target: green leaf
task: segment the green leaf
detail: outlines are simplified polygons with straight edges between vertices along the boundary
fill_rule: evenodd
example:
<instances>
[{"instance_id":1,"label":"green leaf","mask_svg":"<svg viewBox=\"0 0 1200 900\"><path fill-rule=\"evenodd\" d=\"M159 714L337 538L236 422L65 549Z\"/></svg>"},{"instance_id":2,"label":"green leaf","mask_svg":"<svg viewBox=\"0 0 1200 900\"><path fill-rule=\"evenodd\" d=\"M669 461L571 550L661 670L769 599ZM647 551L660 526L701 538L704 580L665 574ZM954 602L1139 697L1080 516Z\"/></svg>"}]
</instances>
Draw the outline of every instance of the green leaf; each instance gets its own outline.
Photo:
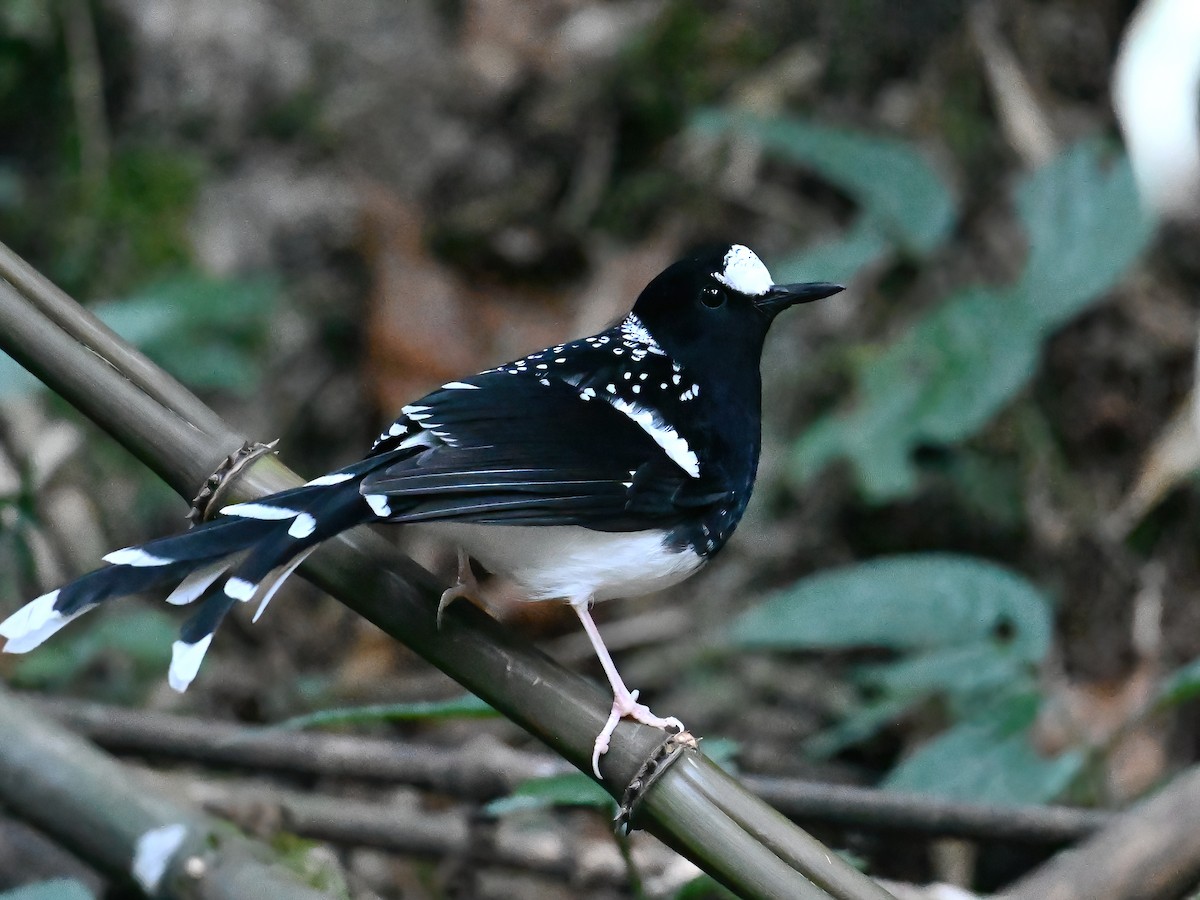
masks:
<instances>
[{"instance_id":1,"label":"green leaf","mask_svg":"<svg viewBox=\"0 0 1200 900\"><path fill-rule=\"evenodd\" d=\"M474 695L467 694L450 700L392 704L383 704L325 710L286 719L269 727L273 729L290 730L358 724L367 724L390 721L427 721L454 718L488 718L498 716L496 710Z\"/></svg>"},{"instance_id":2,"label":"green leaf","mask_svg":"<svg viewBox=\"0 0 1200 900\"><path fill-rule=\"evenodd\" d=\"M973 695L1003 687L1009 684L1030 661L990 638L954 646L948 646L910 656L894 662L860 667L855 670L855 680L863 685L881 690L890 695L921 697L934 693Z\"/></svg>"},{"instance_id":3,"label":"green leaf","mask_svg":"<svg viewBox=\"0 0 1200 900\"><path fill-rule=\"evenodd\" d=\"M589 807L615 810L615 802L602 787L580 772L573 772L529 780L519 785L509 796L489 802L484 808L484 812L495 817L523 811L546 809L556 807Z\"/></svg>"},{"instance_id":4,"label":"green leaf","mask_svg":"<svg viewBox=\"0 0 1200 900\"><path fill-rule=\"evenodd\" d=\"M1167 706L1175 705L1192 699L1200 695L1200 657L1169 674L1164 680L1159 689L1159 704Z\"/></svg>"},{"instance_id":5,"label":"green leaf","mask_svg":"<svg viewBox=\"0 0 1200 900\"><path fill-rule=\"evenodd\" d=\"M913 492L920 480L910 457L917 446L958 443L980 431L1027 384L1036 370L1042 342L1055 329L1111 288L1144 248L1152 231L1138 201L1126 160L1107 162L1097 144L1082 144L1070 150L1018 187L1017 205L1031 245L1023 276L1006 288L968 287L921 317L891 345L866 358L857 371L856 401L852 409L818 419L793 447L792 470L798 481L808 480L839 456L851 461L864 496L879 503Z\"/></svg>"},{"instance_id":6,"label":"green leaf","mask_svg":"<svg viewBox=\"0 0 1200 900\"><path fill-rule=\"evenodd\" d=\"M1025 695L1013 699L994 710L987 716L957 725L925 744L889 773L882 785L888 789L932 794L949 799L1009 805L1048 802L1062 795L1083 769L1087 756L1081 751L1070 751L1053 758L1040 755L1030 742L1028 728L1037 712L1037 697Z\"/></svg>"},{"instance_id":7,"label":"green leaf","mask_svg":"<svg viewBox=\"0 0 1200 900\"><path fill-rule=\"evenodd\" d=\"M1029 240L1030 250L1024 273L1013 292L1045 330L1055 328L1085 308L1092 299L1111 288L1145 248L1153 234L1154 222L1141 205L1130 165L1125 157L1107 151L1100 141L1088 141L1075 146L1037 172L1017 189L1016 203Z\"/></svg>"},{"instance_id":8,"label":"green leaf","mask_svg":"<svg viewBox=\"0 0 1200 900\"><path fill-rule=\"evenodd\" d=\"M896 722L921 699L913 696L894 696L861 705L844 716L832 726L804 739L801 746L805 755L817 759L829 759L846 748L865 741L887 726Z\"/></svg>"},{"instance_id":9,"label":"green leaf","mask_svg":"<svg viewBox=\"0 0 1200 900\"><path fill-rule=\"evenodd\" d=\"M193 274L183 274L152 284L125 298L96 304L92 311L113 330L181 380L193 386L245 392L253 390L261 375L261 347L278 288L273 278L227 280L213 279ZM0 399L29 393L41 385L9 356L0 353Z\"/></svg>"},{"instance_id":10,"label":"green leaf","mask_svg":"<svg viewBox=\"0 0 1200 900\"><path fill-rule=\"evenodd\" d=\"M914 554L883 558L811 576L771 596L736 620L731 637L741 646L798 649L843 648L873 646L902 650L961 647L967 644L990 648L996 659L1022 664L1039 662L1048 649L1052 632L1049 602L1033 585L1004 568L978 559L948 554Z\"/></svg>"},{"instance_id":11,"label":"green leaf","mask_svg":"<svg viewBox=\"0 0 1200 900\"><path fill-rule=\"evenodd\" d=\"M94 900L95 895L82 883L74 880L62 879L56 879L23 886L0 894L0 900Z\"/></svg>"},{"instance_id":12,"label":"green leaf","mask_svg":"<svg viewBox=\"0 0 1200 900\"><path fill-rule=\"evenodd\" d=\"M266 325L277 291L276 283L270 278L222 280L187 273L154 283L125 298L96 305L93 311L118 334L143 349L151 358L185 382L200 387L248 391L258 383L261 365L259 351L266 333Z\"/></svg>"},{"instance_id":13,"label":"green leaf","mask_svg":"<svg viewBox=\"0 0 1200 900\"><path fill-rule=\"evenodd\" d=\"M927 253L941 242L953 224L954 202L948 188L935 171L910 144L877 135L862 134L792 118L765 119L713 109L700 111L693 119L693 127L702 132L730 134L759 140L767 152L808 168L856 199L892 239L912 253Z\"/></svg>"},{"instance_id":14,"label":"green leaf","mask_svg":"<svg viewBox=\"0 0 1200 900\"><path fill-rule=\"evenodd\" d=\"M836 455L846 455L855 464L863 490L874 499L886 499L911 490L917 480L908 458L913 447L922 443L947 444L969 436L984 426L1031 377L1036 367L1039 338L1034 320L1022 316L1022 307L1007 294L979 288L965 291L941 305L858 371L860 402L850 414L819 421L795 446L792 463L802 479L810 477Z\"/></svg>"},{"instance_id":15,"label":"green leaf","mask_svg":"<svg viewBox=\"0 0 1200 900\"><path fill-rule=\"evenodd\" d=\"M131 606L116 606L97 613L90 627L69 630L34 654L23 655L14 666L13 681L21 686L41 687L65 684L105 654L123 655L142 673L160 673L170 663L172 642L177 638L178 622L168 614L156 609Z\"/></svg>"}]
</instances>

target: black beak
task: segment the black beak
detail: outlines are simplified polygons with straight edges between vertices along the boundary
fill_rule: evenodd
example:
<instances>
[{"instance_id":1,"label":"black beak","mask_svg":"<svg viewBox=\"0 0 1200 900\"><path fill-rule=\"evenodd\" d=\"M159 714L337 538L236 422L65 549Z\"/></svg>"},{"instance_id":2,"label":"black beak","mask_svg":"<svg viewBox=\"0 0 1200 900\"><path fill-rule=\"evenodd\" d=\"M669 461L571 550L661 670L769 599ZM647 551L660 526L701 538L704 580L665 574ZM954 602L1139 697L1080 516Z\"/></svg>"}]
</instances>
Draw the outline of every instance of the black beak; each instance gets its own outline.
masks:
<instances>
[{"instance_id":1,"label":"black beak","mask_svg":"<svg viewBox=\"0 0 1200 900\"><path fill-rule=\"evenodd\" d=\"M845 286L823 282L773 285L768 291L755 301L756 307L772 316L791 306L823 299L843 291Z\"/></svg>"}]
</instances>

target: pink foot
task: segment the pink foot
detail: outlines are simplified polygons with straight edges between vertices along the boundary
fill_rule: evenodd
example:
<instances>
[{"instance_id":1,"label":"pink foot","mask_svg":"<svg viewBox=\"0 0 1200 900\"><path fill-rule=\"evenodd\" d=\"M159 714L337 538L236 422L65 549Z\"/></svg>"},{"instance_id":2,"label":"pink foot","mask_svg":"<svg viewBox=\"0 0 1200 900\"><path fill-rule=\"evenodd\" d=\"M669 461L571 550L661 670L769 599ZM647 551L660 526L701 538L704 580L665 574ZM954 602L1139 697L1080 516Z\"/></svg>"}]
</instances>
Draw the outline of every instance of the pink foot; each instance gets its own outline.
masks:
<instances>
[{"instance_id":1,"label":"pink foot","mask_svg":"<svg viewBox=\"0 0 1200 900\"><path fill-rule=\"evenodd\" d=\"M593 773L600 779L599 762L600 758L610 747L610 739L621 718L628 717L637 722L658 728L672 728L679 732L685 731L681 721L674 717L663 718L654 715L646 705L637 702L639 691L629 692L615 694L609 718L595 741L592 758Z\"/></svg>"},{"instance_id":2,"label":"pink foot","mask_svg":"<svg viewBox=\"0 0 1200 900\"><path fill-rule=\"evenodd\" d=\"M469 555L464 550L458 549L458 564L457 583L442 593L436 615L436 625L440 630L445 609L456 599L462 598L477 600L479 587L478 582L471 567Z\"/></svg>"}]
</instances>

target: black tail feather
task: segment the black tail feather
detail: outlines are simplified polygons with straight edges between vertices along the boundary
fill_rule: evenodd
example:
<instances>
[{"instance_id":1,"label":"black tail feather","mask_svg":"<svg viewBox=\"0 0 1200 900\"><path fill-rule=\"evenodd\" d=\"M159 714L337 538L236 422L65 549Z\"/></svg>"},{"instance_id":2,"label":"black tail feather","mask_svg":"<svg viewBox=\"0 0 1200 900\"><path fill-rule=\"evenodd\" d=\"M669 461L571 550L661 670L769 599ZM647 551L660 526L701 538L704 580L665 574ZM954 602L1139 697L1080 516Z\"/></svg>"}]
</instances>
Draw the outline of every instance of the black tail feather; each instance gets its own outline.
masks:
<instances>
[{"instance_id":1,"label":"black tail feather","mask_svg":"<svg viewBox=\"0 0 1200 900\"><path fill-rule=\"evenodd\" d=\"M0 623L0 636L7 638L6 652L24 652L33 649L74 618L106 600L172 584L178 585L170 599L177 604L200 599L200 606L181 628L181 640L175 643L170 679L173 686L182 691L194 676L213 633L236 602L260 596L264 603L300 560L322 542L358 524L386 517L386 505L373 507L359 492L364 475L411 452L398 449L374 456L301 486L249 502L223 508L216 519L184 533L116 551L104 557L111 565L88 573L65 586L32 601ZM225 563L232 567L229 577L221 578Z\"/></svg>"}]
</instances>

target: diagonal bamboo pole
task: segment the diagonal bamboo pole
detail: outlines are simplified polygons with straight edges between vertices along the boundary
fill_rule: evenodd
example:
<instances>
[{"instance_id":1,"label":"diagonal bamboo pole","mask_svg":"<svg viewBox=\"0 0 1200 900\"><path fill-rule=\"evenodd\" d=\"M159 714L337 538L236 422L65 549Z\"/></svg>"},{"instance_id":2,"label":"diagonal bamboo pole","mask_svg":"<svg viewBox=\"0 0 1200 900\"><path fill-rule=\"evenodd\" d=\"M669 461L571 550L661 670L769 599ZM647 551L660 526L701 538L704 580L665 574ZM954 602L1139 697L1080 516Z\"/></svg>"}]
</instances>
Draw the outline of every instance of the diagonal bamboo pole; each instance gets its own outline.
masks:
<instances>
[{"instance_id":1,"label":"diagonal bamboo pole","mask_svg":"<svg viewBox=\"0 0 1200 900\"><path fill-rule=\"evenodd\" d=\"M591 742L607 717L608 699L594 683L566 670L471 605L452 606L440 631L434 615L440 588L431 575L368 529L356 529L323 546L300 571L309 579L434 664L585 772L589 769ZM242 442L228 425L195 412L196 399L183 389L150 393L143 388L156 380L118 337L105 335L86 350L70 332L72 319L57 296L51 304L40 283L26 275L13 281L15 254L0 248L0 347L119 441L185 498ZM889 894L749 792L696 751L690 750L647 791L642 807L650 829L734 891L748 897L886 900ZM624 722L602 764L606 787L618 796L662 743L662 731ZM301 480L274 457L263 457L239 473L227 489L234 503L301 484ZM209 433L190 423L205 419Z\"/></svg>"}]
</instances>

